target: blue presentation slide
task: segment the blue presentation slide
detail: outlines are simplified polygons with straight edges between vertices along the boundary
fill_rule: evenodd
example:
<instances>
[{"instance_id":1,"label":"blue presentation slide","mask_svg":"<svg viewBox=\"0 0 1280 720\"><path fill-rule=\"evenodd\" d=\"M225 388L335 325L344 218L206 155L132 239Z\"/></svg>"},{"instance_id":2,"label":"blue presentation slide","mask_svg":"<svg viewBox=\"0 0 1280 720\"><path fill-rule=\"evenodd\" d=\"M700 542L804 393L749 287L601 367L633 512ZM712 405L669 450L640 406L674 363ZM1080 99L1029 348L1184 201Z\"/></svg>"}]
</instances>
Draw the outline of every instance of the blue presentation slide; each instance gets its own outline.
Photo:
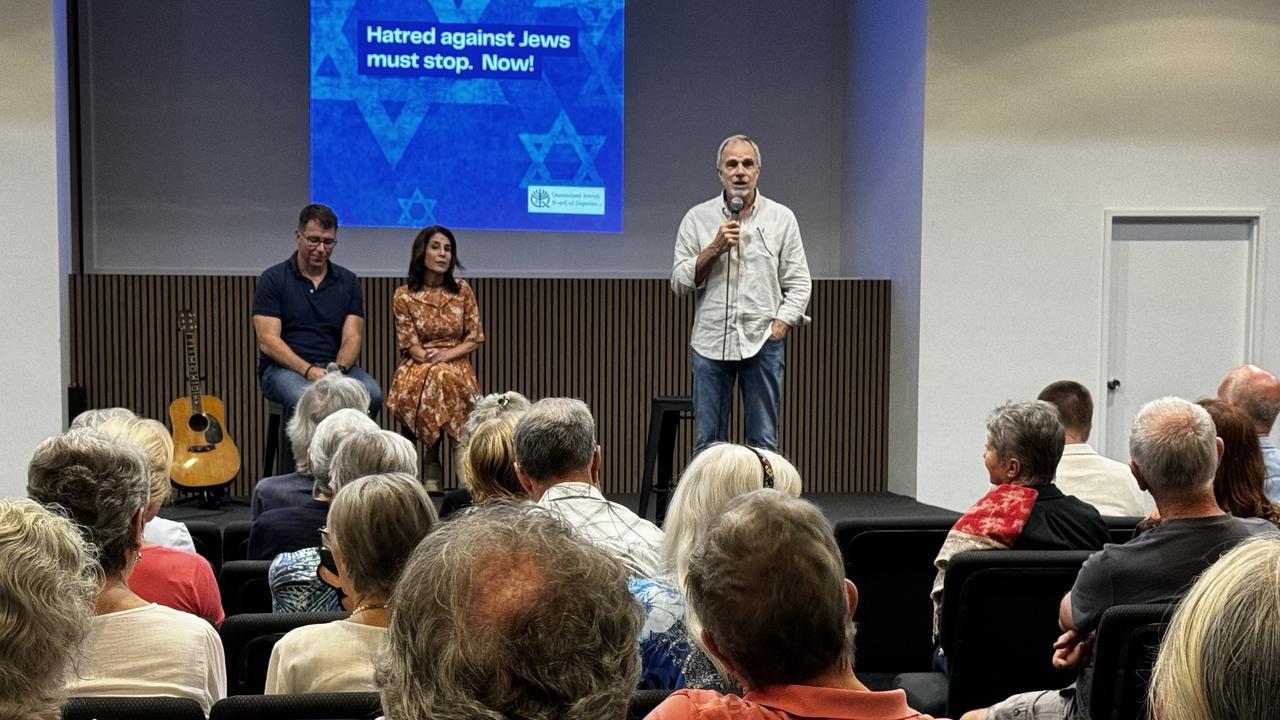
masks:
<instances>
[{"instance_id":1,"label":"blue presentation slide","mask_svg":"<svg viewBox=\"0 0 1280 720\"><path fill-rule=\"evenodd\" d=\"M418 228L434 224L463 229L604 232L622 232L623 199L624 0L310 0L310 100L311 198L334 207L343 225Z\"/></svg>"}]
</instances>

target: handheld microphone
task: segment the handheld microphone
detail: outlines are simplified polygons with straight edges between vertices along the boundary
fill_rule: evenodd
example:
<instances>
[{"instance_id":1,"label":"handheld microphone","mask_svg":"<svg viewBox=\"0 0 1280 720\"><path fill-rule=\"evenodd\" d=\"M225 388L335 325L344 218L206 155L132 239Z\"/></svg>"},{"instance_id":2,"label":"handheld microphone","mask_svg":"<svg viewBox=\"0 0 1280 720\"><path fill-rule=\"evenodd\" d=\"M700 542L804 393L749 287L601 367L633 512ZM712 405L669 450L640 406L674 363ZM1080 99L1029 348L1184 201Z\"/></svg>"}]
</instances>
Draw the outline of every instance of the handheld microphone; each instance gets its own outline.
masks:
<instances>
[{"instance_id":1,"label":"handheld microphone","mask_svg":"<svg viewBox=\"0 0 1280 720\"><path fill-rule=\"evenodd\" d=\"M730 199L728 207L731 213L731 219L737 221L744 204L743 198L739 196L735 196Z\"/></svg>"}]
</instances>

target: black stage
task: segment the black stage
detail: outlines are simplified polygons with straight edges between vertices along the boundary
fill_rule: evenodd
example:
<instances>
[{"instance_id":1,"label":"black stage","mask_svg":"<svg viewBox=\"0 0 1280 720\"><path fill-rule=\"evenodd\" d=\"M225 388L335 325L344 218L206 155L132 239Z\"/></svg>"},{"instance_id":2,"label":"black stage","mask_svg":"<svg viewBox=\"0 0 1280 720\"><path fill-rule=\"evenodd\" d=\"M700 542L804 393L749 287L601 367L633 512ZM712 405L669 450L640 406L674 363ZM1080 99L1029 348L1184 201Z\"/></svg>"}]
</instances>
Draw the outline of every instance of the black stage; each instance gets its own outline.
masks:
<instances>
[{"instance_id":1,"label":"black stage","mask_svg":"<svg viewBox=\"0 0 1280 720\"><path fill-rule=\"evenodd\" d=\"M948 510L918 502L908 497L887 492L873 493L816 493L802 496L818 505L833 525L842 520L854 518L877 517L883 518L904 517L940 517L957 518L958 514ZM201 508L193 498L179 503L166 505L160 512L160 516L176 521L195 520L206 520L222 526L234 521L251 519L248 504L227 504L216 510ZM611 495L607 497L634 510L637 506L638 495L630 494ZM652 519L654 512L652 497L647 517ZM175 498L180 498L181 493L175 493Z\"/></svg>"}]
</instances>

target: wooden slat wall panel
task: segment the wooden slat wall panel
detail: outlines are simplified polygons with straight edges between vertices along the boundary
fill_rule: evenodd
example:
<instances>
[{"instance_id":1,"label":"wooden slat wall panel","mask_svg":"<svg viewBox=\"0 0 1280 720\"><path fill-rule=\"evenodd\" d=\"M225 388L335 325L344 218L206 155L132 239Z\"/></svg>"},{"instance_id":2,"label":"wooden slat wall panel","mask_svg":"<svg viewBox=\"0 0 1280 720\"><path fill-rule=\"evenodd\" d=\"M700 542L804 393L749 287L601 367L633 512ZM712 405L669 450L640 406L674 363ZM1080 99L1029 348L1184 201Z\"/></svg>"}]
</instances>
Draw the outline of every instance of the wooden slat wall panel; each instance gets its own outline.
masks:
<instances>
[{"instance_id":1,"label":"wooden slat wall panel","mask_svg":"<svg viewBox=\"0 0 1280 720\"><path fill-rule=\"evenodd\" d=\"M516 389L533 399L556 395L579 396L593 408L604 453L604 484L607 492L638 493L650 400L655 395L688 395L691 391L688 340L692 322L693 298L675 298L665 279L473 279L488 339L473 357L482 388L487 392ZM186 306L196 310L206 391L226 402L228 429L241 449L243 470L231 491L246 496L261 475L267 413L255 376L257 353L250 314L256 278L243 276L74 275L70 277L71 384L85 387L90 407L124 406L168 423L168 404L183 391L183 366L175 313ZM861 492L885 490L889 311L888 280L816 280L809 312L815 323L792 333L787 345L780 437L781 452L798 466L808 492ZM390 300L400 278L363 278L367 316L363 365L387 388L397 361ZM682 423L677 450L677 473L693 447L692 423ZM394 420L384 411L379 423L394 430ZM741 415L734 412L735 434L741 438ZM451 462L446 458L447 485L452 483Z\"/></svg>"}]
</instances>

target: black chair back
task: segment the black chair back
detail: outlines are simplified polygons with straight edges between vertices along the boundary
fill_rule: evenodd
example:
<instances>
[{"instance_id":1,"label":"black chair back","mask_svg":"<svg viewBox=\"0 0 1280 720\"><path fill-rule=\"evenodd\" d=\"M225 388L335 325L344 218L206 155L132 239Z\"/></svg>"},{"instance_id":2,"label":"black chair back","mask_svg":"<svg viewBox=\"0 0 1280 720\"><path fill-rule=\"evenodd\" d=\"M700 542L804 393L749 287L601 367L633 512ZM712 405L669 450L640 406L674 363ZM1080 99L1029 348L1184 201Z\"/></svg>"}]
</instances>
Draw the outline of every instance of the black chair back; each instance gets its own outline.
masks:
<instances>
[{"instance_id":1,"label":"black chair back","mask_svg":"<svg viewBox=\"0 0 1280 720\"><path fill-rule=\"evenodd\" d=\"M227 617L243 613L269 613L272 609L271 596L268 581L269 560L235 560L224 563L218 575L218 580L224 611Z\"/></svg>"},{"instance_id":2,"label":"black chair back","mask_svg":"<svg viewBox=\"0 0 1280 720\"><path fill-rule=\"evenodd\" d=\"M628 720L642 720L673 692L672 690L657 690L647 689L645 690L638 690L633 693L627 716Z\"/></svg>"},{"instance_id":3,"label":"black chair back","mask_svg":"<svg viewBox=\"0 0 1280 720\"><path fill-rule=\"evenodd\" d=\"M1133 537L1137 524L1145 518L1141 517L1103 516L1103 520L1107 527L1110 538L1110 542L1117 544L1122 544L1127 542Z\"/></svg>"},{"instance_id":4,"label":"black chair back","mask_svg":"<svg viewBox=\"0 0 1280 720\"><path fill-rule=\"evenodd\" d=\"M324 693L281 695L244 695L232 696L216 702L208 720L259 720L266 717L275 720L364 720L379 717L382 713L379 695L373 692L363 693Z\"/></svg>"},{"instance_id":5,"label":"black chair back","mask_svg":"<svg viewBox=\"0 0 1280 720\"><path fill-rule=\"evenodd\" d=\"M1063 688L1075 680L1075 672L1055 669L1052 665L1053 644L1061 632L1057 620L1061 598L1070 590L1089 551L990 551L966 551L953 557L947 569L943 595L941 635L948 662L948 716L958 717L970 710L985 707L1018 692Z\"/></svg>"},{"instance_id":6,"label":"black chair back","mask_svg":"<svg viewBox=\"0 0 1280 720\"><path fill-rule=\"evenodd\" d=\"M136 697L73 697L66 700L62 707L62 720L205 720L204 711L199 703L189 698L140 696Z\"/></svg>"},{"instance_id":7,"label":"black chair back","mask_svg":"<svg viewBox=\"0 0 1280 720\"><path fill-rule=\"evenodd\" d=\"M229 522L223 529L223 553L222 562L248 559L248 541L253 522L241 520Z\"/></svg>"},{"instance_id":8,"label":"black chair back","mask_svg":"<svg viewBox=\"0 0 1280 720\"><path fill-rule=\"evenodd\" d=\"M1093 678L1088 699L1091 720L1144 720L1148 717L1146 700L1148 685L1156 656L1176 605L1168 604L1114 606L1105 611L1100 621L1095 640Z\"/></svg>"},{"instance_id":9,"label":"black chair back","mask_svg":"<svg viewBox=\"0 0 1280 720\"><path fill-rule=\"evenodd\" d=\"M930 592L936 573L933 562L955 518L945 518L867 519L838 523L836 532L843 556L846 575L859 589L859 602L855 617L857 631L855 667L859 673L897 673L930 670L932 648L932 607Z\"/></svg>"},{"instance_id":10,"label":"black chair back","mask_svg":"<svg viewBox=\"0 0 1280 720\"><path fill-rule=\"evenodd\" d=\"M214 522L194 520L183 521L190 533L197 553L209 561L215 576L219 572L223 558L223 541L222 530Z\"/></svg>"},{"instance_id":11,"label":"black chair back","mask_svg":"<svg viewBox=\"0 0 1280 720\"><path fill-rule=\"evenodd\" d=\"M275 644L286 632L298 627L335 621L350 616L346 612L294 613L251 613L228 616L218 631L223 644L226 663L228 695L260 694L264 691L269 660Z\"/></svg>"}]
</instances>

